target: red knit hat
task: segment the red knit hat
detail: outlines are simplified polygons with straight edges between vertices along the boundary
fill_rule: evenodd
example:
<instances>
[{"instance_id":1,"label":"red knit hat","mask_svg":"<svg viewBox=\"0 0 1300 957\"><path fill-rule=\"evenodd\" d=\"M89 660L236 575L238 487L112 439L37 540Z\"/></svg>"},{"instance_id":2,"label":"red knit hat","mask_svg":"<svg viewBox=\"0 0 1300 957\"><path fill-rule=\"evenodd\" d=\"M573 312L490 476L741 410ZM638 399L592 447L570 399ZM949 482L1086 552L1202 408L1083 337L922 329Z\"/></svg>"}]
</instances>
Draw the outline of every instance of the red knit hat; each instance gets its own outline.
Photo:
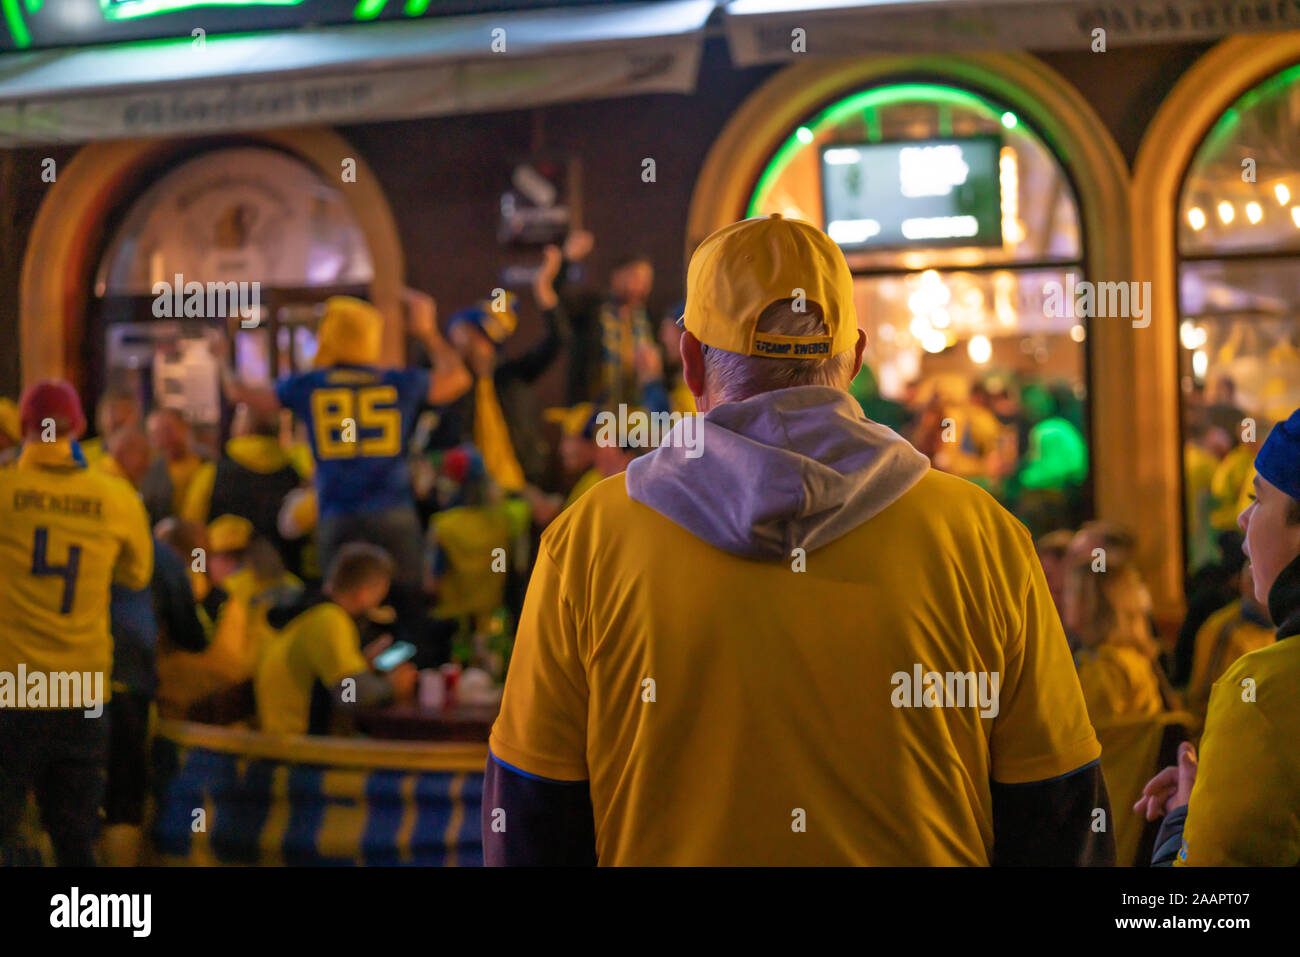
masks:
<instances>
[{"instance_id":1,"label":"red knit hat","mask_svg":"<svg viewBox=\"0 0 1300 957\"><path fill-rule=\"evenodd\" d=\"M59 439L79 437L87 426L79 397L71 385L63 380L44 380L28 387L23 393L20 400L20 418L24 435L33 431L42 431L45 419L54 419Z\"/></svg>"}]
</instances>

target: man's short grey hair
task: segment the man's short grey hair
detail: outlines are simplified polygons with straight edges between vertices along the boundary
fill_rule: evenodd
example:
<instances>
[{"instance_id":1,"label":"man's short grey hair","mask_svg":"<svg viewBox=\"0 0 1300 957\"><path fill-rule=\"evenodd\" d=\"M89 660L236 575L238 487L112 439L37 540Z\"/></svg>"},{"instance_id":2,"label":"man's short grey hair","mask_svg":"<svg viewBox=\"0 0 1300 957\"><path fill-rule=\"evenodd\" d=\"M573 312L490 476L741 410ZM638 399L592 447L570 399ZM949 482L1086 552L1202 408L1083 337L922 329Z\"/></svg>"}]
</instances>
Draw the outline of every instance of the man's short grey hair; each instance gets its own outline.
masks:
<instances>
[{"instance_id":1,"label":"man's short grey hair","mask_svg":"<svg viewBox=\"0 0 1300 957\"><path fill-rule=\"evenodd\" d=\"M793 359L742 355L707 346L704 355L706 387L717 402L737 401L770 391L798 386L819 385L846 390L851 382L856 353L852 349L820 359ZM808 302L803 311L796 311L793 298L774 302L761 313L757 325L757 331L773 334L803 336L830 334L819 306Z\"/></svg>"}]
</instances>

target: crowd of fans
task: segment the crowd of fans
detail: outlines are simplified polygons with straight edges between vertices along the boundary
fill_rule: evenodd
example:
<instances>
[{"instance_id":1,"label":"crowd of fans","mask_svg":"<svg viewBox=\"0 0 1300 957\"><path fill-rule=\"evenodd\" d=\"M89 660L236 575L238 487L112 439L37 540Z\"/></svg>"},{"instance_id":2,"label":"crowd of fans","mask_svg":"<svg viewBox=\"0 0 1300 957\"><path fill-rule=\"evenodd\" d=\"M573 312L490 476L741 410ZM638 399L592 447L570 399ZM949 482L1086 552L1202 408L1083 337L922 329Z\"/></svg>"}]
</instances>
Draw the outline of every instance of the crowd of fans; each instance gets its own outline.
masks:
<instances>
[{"instance_id":1,"label":"crowd of fans","mask_svg":"<svg viewBox=\"0 0 1300 957\"><path fill-rule=\"evenodd\" d=\"M498 686L504 675L538 537L545 526L602 479L620 473L644 449L596 440L597 413L623 405L660 413L694 413L677 354L680 306L653 324L646 309L654 274L644 257L620 261L603 293L582 297L569 288L574 265L590 247L590 237L577 233L563 249L549 246L532 292L543 335L525 350L511 349L521 303L502 294L450 315L441 332L431 298L408 293L409 331L422 348L409 368L384 368L380 361L381 316L368 303L340 296L326 302L315 369L281 379L272 390L249 385L223 367L222 390L233 413L221 448L202 446L182 412L162 405L146 411L132 391L109 391L96 406L96 438L81 439L64 384L44 384L15 405L0 405L0 467L12 466L53 414L77 464L128 483L140 494L154 546L152 580L115 583L110 604L113 668L106 810L109 827L139 828L144 814L150 716L246 723L272 734L348 733L363 709L414 698L421 669L477 669ZM1192 417L1186 452L1188 511L1194 518L1188 616L1176 643L1159 641L1128 531L1095 521L1072 531L1047 531L1077 521L1088 466L1080 403L1068 386L977 382L959 402L939 388L914 387L905 404L883 398L866 367L850 389L868 417L898 430L935 465L993 490L1037 534L1038 556L1067 633L1090 716L1095 725L1185 709L1203 721L1211 684L1241 655L1274 641L1267 610L1255 597L1235 526L1253 477L1253 457L1268 428L1246 433L1226 385ZM541 411L532 387L562 354L568 356L567 406Z\"/></svg>"}]
</instances>

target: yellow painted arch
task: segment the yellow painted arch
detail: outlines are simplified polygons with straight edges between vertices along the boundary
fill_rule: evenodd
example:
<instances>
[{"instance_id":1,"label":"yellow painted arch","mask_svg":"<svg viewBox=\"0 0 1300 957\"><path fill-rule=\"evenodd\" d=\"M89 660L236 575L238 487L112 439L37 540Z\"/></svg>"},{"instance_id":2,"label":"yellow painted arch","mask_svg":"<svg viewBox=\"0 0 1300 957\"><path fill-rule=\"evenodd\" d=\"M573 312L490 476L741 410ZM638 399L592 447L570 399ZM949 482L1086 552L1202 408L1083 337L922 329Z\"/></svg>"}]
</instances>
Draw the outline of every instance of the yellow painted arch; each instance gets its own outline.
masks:
<instances>
[{"instance_id":1,"label":"yellow painted arch","mask_svg":"<svg viewBox=\"0 0 1300 957\"><path fill-rule=\"evenodd\" d=\"M142 170L179 153L186 141L139 139L85 144L59 173L39 209L29 238L20 280L19 313L23 385L48 377L62 377L81 385L83 373L78 360L90 285L109 215ZM384 354L386 361L400 361L403 345L401 299L405 270L401 244L391 209L375 175L345 138L326 128L255 131L243 138L288 151L313 167L327 182L337 182L367 240L374 271L370 292L372 301L385 316ZM345 159L356 161L356 182L340 182Z\"/></svg>"}]
</instances>

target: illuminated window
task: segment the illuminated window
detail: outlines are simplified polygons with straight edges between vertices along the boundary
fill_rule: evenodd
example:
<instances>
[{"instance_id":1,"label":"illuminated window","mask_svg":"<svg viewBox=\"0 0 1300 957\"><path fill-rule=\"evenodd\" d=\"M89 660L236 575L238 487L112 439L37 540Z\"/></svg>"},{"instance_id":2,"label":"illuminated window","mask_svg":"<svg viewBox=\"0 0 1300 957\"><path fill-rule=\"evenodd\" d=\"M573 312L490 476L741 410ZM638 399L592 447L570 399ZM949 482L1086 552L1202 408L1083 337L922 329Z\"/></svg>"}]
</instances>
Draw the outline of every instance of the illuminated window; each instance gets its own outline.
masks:
<instances>
[{"instance_id":1,"label":"illuminated window","mask_svg":"<svg viewBox=\"0 0 1300 957\"><path fill-rule=\"evenodd\" d=\"M1080 220L1076 197L1057 157L1023 117L985 95L944 84L914 82L879 87L845 96L793 128L758 178L748 210L750 216L778 213L820 225L842 247L854 275L859 323L868 333L866 387L857 390L868 414L904 433L939 466L990 488L1037 532L1078 523L1088 513L1085 385L1086 318L1051 305L1051 288L1068 289L1083 278Z\"/></svg>"},{"instance_id":2,"label":"illuminated window","mask_svg":"<svg viewBox=\"0 0 1300 957\"><path fill-rule=\"evenodd\" d=\"M1232 556L1239 546L1231 539L1253 475L1252 457L1271 425L1300 405L1300 352L1297 348L1297 303L1300 297L1300 137L1295 120L1300 111L1300 66L1276 74L1241 97L1218 120L1196 152L1183 181L1178 222L1180 390L1184 431L1183 453L1188 566L1193 570Z\"/></svg>"}]
</instances>

